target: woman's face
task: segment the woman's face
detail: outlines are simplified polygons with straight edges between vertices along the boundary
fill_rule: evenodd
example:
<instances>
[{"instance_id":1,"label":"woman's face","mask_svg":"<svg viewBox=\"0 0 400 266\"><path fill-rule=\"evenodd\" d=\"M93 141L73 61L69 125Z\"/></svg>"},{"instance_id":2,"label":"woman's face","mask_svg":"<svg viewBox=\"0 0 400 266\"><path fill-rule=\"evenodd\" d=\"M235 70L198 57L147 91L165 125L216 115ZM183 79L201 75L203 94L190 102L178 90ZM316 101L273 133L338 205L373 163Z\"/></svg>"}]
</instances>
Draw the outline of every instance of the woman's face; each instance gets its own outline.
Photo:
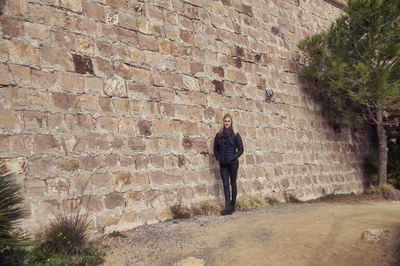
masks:
<instances>
[{"instance_id":1,"label":"woman's face","mask_svg":"<svg viewBox=\"0 0 400 266\"><path fill-rule=\"evenodd\" d=\"M230 128L232 124L232 122L230 118L228 117L224 119L224 127L226 128Z\"/></svg>"}]
</instances>

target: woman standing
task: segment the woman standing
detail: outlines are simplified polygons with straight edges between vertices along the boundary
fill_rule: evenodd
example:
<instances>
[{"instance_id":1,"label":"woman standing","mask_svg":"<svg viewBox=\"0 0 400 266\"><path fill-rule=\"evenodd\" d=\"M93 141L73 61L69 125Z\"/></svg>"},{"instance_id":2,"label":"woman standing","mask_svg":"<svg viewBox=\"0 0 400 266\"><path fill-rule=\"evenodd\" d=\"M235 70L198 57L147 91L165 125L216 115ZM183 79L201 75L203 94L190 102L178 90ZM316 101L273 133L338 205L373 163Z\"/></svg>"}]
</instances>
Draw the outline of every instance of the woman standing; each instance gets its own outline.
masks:
<instances>
[{"instance_id":1,"label":"woman standing","mask_svg":"<svg viewBox=\"0 0 400 266\"><path fill-rule=\"evenodd\" d=\"M244 150L242 141L241 137L239 133L235 133L233 129L233 122L232 118L230 114L225 114L223 118L223 126L220 132L217 133L214 140L214 154L217 161L219 161L220 167L220 171L223 182L224 191L225 199L225 209L220 213L223 215L227 215L231 214L235 211L235 207L237 192L237 188L236 181L239 164L238 158L242 155ZM232 188L232 198L230 198L230 184Z\"/></svg>"}]
</instances>

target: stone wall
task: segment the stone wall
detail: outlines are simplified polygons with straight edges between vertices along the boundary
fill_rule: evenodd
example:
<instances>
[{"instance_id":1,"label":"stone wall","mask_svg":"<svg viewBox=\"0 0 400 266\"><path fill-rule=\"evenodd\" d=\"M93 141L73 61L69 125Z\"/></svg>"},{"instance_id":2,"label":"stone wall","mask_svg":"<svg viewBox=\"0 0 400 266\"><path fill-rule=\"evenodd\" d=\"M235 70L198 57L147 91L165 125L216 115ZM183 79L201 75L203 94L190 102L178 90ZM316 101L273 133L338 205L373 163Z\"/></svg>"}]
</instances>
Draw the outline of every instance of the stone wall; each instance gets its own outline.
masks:
<instances>
[{"instance_id":1,"label":"stone wall","mask_svg":"<svg viewBox=\"0 0 400 266\"><path fill-rule=\"evenodd\" d=\"M260 193L282 199L284 193L290 193L301 199L312 199L327 193L341 193L360 192L363 187L361 156L367 150L366 140L349 132L335 133L320 116L320 107L301 89L297 76L298 69L294 60L297 42L307 35L326 29L342 10L324 0L280 0L269 1L253 0L159 0L145 1L123 0L3 0L1 5L0 74L0 152L5 166L18 173L17 180L22 186L31 214L24 225L37 228L60 210L71 213L78 202L89 211L94 228L105 231L127 229L143 224L156 222L170 217L169 207L179 202L188 205L198 202L223 198L218 166L212 154L213 138L221 126L223 113L230 112L234 117L234 126L242 135L246 152L241 158L238 178L239 196L254 195Z\"/></svg>"}]
</instances>

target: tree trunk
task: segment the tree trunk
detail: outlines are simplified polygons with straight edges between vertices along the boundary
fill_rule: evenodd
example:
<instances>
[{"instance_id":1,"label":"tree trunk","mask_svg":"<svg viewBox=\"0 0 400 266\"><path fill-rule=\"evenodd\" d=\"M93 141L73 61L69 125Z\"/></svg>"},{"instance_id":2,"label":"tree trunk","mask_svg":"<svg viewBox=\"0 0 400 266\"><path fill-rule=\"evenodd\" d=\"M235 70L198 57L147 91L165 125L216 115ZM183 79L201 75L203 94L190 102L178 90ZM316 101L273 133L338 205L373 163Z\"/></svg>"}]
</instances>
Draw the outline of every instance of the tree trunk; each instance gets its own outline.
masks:
<instances>
[{"instance_id":1,"label":"tree trunk","mask_svg":"<svg viewBox=\"0 0 400 266\"><path fill-rule=\"evenodd\" d=\"M383 118L383 111L380 109L378 109L377 114L377 121L376 125L378 138L379 163L379 165L378 185L382 185L386 183L387 179L387 168L388 154L387 139L386 132L384 127Z\"/></svg>"}]
</instances>

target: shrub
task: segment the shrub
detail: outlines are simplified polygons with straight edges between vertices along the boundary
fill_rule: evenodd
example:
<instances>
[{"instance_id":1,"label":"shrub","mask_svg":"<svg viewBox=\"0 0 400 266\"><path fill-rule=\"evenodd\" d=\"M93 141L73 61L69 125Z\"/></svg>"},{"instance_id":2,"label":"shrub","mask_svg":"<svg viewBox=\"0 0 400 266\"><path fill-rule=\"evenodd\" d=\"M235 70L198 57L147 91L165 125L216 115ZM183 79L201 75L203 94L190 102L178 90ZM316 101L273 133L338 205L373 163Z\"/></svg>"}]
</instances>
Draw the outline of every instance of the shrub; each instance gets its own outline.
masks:
<instances>
[{"instance_id":1,"label":"shrub","mask_svg":"<svg viewBox=\"0 0 400 266\"><path fill-rule=\"evenodd\" d=\"M26 216L27 212L24 208L22 204L23 202L23 198L19 192L20 188L17 184L13 183L12 175L1 170L0 171L0 249L1 253L4 248L25 245L30 244L27 242L28 238L26 234L21 230L17 227L21 219Z\"/></svg>"},{"instance_id":2,"label":"shrub","mask_svg":"<svg viewBox=\"0 0 400 266\"><path fill-rule=\"evenodd\" d=\"M275 198L271 197L267 197L266 200L269 205L276 205L280 204L279 200Z\"/></svg>"},{"instance_id":3,"label":"shrub","mask_svg":"<svg viewBox=\"0 0 400 266\"><path fill-rule=\"evenodd\" d=\"M126 236L119 231L114 231L108 234L109 239L110 238L118 238L116 237L126 238Z\"/></svg>"},{"instance_id":4,"label":"shrub","mask_svg":"<svg viewBox=\"0 0 400 266\"><path fill-rule=\"evenodd\" d=\"M45 234L45 238L41 245L41 249L49 251L51 253L59 253L65 255L75 255L79 254L82 248L86 246L88 242L88 238L87 231L89 224L87 221L87 215L82 214L78 212L72 215L67 215L59 214L56 219L51 222Z\"/></svg>"},{"instance_id":5,"label":"shrub","mask_svg":"<svg viewBox=\"0 0 400 266\"><path fill-rule=\"evenodd\" d=\"M174 205L171 207L170 208L172 215L173 219L186 219L190 218L190 214L189 210L185 205L184 207L181 203L177 203L179 204Z\"/></svg>"},{"instance_id":6,"label":"shrub","mask_svg":"<svg viewBox=\"0 0 400 266\"><path fill-rule=\"evenodd\" d=\"M236 205L236 209L240 211L246 211L254 209L264 208L268 206L269 206L268 199L260 195L261 196L256 196L242 197L237 200Z\"/></svg>"},{"instance_id":7,"label":"shrub","mask_svg":"<svg viewBox=\"0 0 400 266\"><path fill-rule=\"evenodd\" d=\"M198 204L192 207L192 211L193 215L212 215L219 214L223 209L224 208L223 205L218 203L218 202L209 200L211 201L207 201L201 202Z\"/></svg>"}]
</instances>

